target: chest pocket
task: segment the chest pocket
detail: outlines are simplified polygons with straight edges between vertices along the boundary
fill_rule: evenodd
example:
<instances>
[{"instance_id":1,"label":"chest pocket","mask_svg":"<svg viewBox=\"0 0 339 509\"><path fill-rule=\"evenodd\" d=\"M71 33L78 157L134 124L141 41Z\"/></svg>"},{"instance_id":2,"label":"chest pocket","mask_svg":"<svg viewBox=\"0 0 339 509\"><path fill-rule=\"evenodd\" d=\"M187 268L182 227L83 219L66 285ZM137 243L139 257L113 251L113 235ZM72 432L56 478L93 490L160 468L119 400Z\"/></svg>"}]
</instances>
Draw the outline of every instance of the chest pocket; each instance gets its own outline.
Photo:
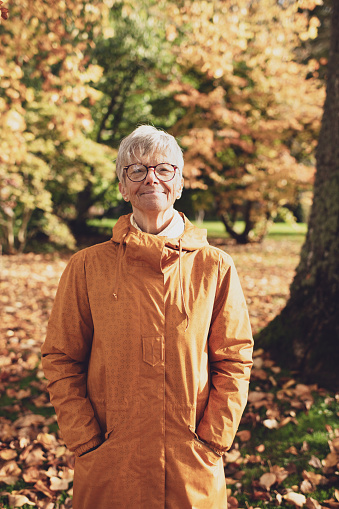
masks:
<instances>
[{"instance_id":1,"label":"chest pocket","mask_svg":"<svg viewBox=\"0 0 339 509\"><path fill-rule=\"evenodd\" d=\"M164 361L164 340L163 336L142 336L143 352L143 361L147 363L152 366L156 366L159 363Z\"/></svg>"}]
</instances>

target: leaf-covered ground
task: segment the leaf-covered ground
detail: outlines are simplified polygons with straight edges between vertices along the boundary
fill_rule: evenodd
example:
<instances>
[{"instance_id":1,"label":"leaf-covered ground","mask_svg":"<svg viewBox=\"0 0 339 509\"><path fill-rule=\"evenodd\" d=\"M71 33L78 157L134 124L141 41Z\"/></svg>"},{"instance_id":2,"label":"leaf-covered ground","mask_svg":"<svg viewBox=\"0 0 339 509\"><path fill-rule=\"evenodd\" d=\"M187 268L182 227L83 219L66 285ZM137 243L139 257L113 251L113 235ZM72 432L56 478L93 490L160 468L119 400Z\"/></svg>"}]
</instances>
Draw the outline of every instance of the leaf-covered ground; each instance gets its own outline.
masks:
<instances>
[{"instance_id":1,"label":"leaf-covered ground","mask_svg":"<svg viewBox=\"0 0 339 509\"><path fill-rule=\"evenodd\" d=\"M0 335L0 507L34 507L48 509L73 507L71 502L74 458L64 445L57 426L54 412L49 402L40 362L40 347L45 335L47 322L60 275L70 256L56 254L24 254L1 258L0 304L1 308ZM307 386L299 382L293 373L284 372L272 362L266 353L256 350L248 404L233 446L225 458L225 470L230 508L276 507L339 508L338 474L339 466L338 397L316 386ZM292 240L271 240L257 246L239 246L218 244L233 256L239 272L248 303L253 328L255 333L275 316L284 305L299 257L300 243Z\"/></svg>"}]
</instances>

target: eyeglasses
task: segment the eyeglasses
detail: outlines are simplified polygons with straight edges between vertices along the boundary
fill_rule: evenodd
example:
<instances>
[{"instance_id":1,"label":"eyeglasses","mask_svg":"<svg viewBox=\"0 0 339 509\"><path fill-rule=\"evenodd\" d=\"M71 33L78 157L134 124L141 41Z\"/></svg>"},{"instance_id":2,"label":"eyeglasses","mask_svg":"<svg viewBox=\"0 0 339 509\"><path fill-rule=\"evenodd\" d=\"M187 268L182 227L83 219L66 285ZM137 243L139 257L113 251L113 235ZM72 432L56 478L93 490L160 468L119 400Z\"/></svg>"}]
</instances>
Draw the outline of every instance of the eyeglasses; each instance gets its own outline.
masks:
<instances>
[{"instance_id":1,"label":"eyeglasses","mask_svg":"<svg viewBox=\"0 0 339 509\"><path fill-rule=\"evenodd\" d=\"M167 163L162 163L155 165L148 166L136 163L123 167L123 169L126 173L127 177L133 182L140 182L146 179L149 169L152 168L156 176L159 180L163 182L167 182L173 179L178 168L177 166Z\"/></svg>"}]
</instances>

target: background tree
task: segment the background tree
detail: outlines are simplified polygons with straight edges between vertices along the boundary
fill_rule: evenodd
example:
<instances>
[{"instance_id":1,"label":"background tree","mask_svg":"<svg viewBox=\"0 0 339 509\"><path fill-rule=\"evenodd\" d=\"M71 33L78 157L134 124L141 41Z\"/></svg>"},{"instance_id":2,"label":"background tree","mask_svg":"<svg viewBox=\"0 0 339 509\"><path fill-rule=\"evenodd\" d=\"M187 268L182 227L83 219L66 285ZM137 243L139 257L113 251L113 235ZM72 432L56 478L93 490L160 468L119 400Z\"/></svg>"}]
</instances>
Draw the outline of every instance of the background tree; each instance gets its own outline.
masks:
<instances>
[{"instance_id":1,"label":"background tree","mask_svg":"<svg viewBox=\"0 0 339 509\"><path fill-rule=\"evenodd\" d=\"M100 194L105 180L112 179L114 168L113 160L115 153L107 147L102 147L90 139L93 123L87 102L92 104L98 97L98 92L88 84L100 78L101 70L89 61L89 53L94 40L99 34L106 21L108 9L104 2L93 1L89 4L81 0L72 0L55 4L44 0L22 0L10 2L10 18L0 26L0 69L1 77L0 100L0 230L1 242L5 250L11 252L24 247L28 230L32 236L35 232L44 232L53 241L75 245L68 226L77 214L77 195L91 180L96 194ZM97 172L90 171L94 166Z\"/></svg>"},{"instance_id":2,"label":"background tree","mask_svg":"<svg viewBox=\"0 0 339 509\"><path fill-rule=\"evenodd\" d=\"M267 220L275 214L279 206L295 202L299 189L312 180L314 139L319 129L323 96L321 83L310 76L316 61L310 60L307 65L297 62L294 53L302 35L304 39L314 36L314 31L310 31L308 19L304 12L298 12L298 2L278 2L271 0L248 2L244 0L224 2L210 1L185 2L177 13L179 26L186 36L177 49L178 62L181 66L181 74L177 82L170 84L175 98L185 111L172 130L175 135L182 136L189 185L211 189L216 200L216 209L228 232L239 242L247 242L264 234ZM236 219L245 219L245 229L240 233L234 229Z\"/></svg>"},{"instance_id":3,"label":"background tree","mask_svg":"<svg viewBox=\"0 0 339 509\"><path fill-rule=\"evenodd\" d=\"M338 371L339 359L338 341L339 337L339 173L339 33L337 29L339 25L339 3L334 0L332 10L330 52L327 76L327 89L322 124L317 151L317 168L314 191L314 198L306 240L301 253L301 257L291 289L290 297L283 311L256 338L257 346L262 346L271 352L273 357L279 359L280 365L297 369L305 380L318 383L336 390L339 385Z\"/></svg>"},{"instance_id":4,"label":"background tree","mask_svg":"<svg viewBox=\"0 0 339 509\"><path fill-rule=\"evenodd\" d=\"M95 123L93 138L96 142L117 149L122 138L128 135L138 124L149 123L168 129L175 121L180 109L166 88L176 72L175 56L171 50L171 43L167 36L166 8L168 4L167 0L157 1L115 1L110 10L108 23L100 35L95 41L95 47L91 55L91 61L102 68L102 76L93 86L100 94L100 99L91 108L92 117ZM110 212L110 207L117 204L111 200L111 193L101 199L106 214ZM85 212L88 199L88 190L92 187L90 182L79 198ZM87 218L78 216L78 223L84 222ZM111 188L117 189L117 183L111 183ZM87 209L91 205L90 200Z\"/></svg>"},{"instance_id":5,"label":"background tree","mask_svg":"<svg viewBox=\"0 0 339 509\"><path fill-rule=\"evenodd\" d=\"M79 0L52 4L46 0L12 0L10 19L0 27L0 65L2 76L0 91L0 187L0 234L3 246L9 251L24 247L27 235L33 237L43 233L53 241L75 243L69 231L76 235L85 230L89 213L107 214L119 198L114 175L114 159L119 141L139 123L151 123L169 130L179 138L185 151L187 183L190 189L186 196L197 215L202 210L216 209L230 234L241 242L263 237L268 217L273 217L279 207L298 200L300 190L311 184L314 169L313 153L323 97L322 85L314 76L320 62L310 58L308 49L298 56L295 52L301 37L304 45L316 33L318 25L308 15L315 1L279 2L272 0L181 1L156 0L95 0L90 3ZM240 233L234 229L235 220L245 219L245 230ZM209 188L205 198L199 191Z\"/></svg>"}]
</instances>

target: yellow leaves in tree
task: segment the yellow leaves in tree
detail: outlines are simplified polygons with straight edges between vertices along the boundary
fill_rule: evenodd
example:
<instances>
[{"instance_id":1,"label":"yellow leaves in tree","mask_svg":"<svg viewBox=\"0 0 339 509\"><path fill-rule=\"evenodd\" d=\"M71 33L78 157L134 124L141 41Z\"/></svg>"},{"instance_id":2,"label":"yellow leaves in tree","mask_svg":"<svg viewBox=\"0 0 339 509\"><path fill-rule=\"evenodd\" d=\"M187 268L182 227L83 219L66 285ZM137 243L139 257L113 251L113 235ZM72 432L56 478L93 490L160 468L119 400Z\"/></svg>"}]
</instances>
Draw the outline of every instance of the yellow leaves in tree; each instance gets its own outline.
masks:
<instances>
[{"instance_id":1,"label":"yellow leaves in tree","mask_svg":"<svg viewBox=\"0 0 339 509\"><path fill-rule=\"evenodd\" d=\"M178 34L177 30L174 24L171 24L167 26L166 31L166 37L167 41L172 42L177 38Z\"/></svg>"},{"instance_id":2,"label":"yellow leaves in tree","mask_svg":"<svg viewBox=\"0 0 339 509\"><path fill-rule=\"evenodd\" d=\"M323 5L323 0L299 0L296 2L301 9L305 9L312 10L317 6L319 6Z\"/></svg>"}]
</instances>

